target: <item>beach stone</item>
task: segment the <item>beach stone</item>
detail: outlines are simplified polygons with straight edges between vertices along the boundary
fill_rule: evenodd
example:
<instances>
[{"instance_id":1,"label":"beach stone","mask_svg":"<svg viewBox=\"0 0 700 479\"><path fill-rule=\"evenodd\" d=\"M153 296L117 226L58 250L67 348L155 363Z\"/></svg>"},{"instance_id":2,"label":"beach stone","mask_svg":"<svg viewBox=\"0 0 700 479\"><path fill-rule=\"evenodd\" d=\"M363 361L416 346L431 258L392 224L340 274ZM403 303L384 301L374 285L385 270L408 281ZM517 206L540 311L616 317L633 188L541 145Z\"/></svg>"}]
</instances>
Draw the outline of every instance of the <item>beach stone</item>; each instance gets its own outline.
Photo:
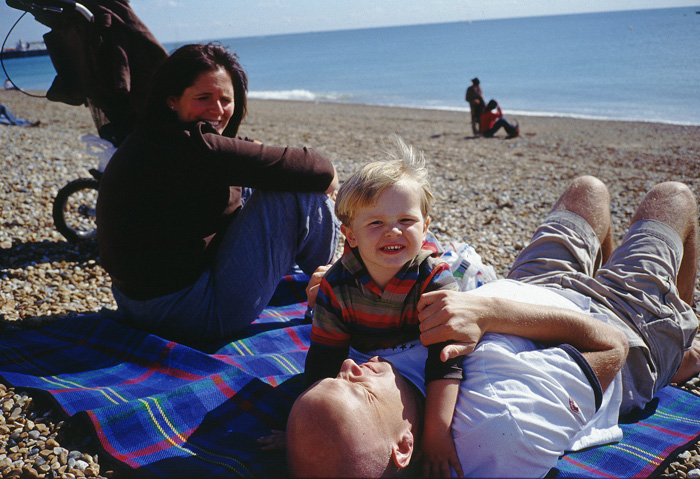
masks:
<instances>
[{"instance_id":1,"label":"beach stone","mask_svg":"<svg viewBox=\"0 0 700 479\"><path fill-rule=\"evenodd\" d=\"M68 456L69 458L78 459L82 458L83 454L81 451L75 450L71 450L68 454Z\"/></svg>"},{"instance_id":2,"label":"beach stone","mask_svg":"<svg viewBox=\"0 0 700 479\"><path fill-rule=\"evenodd\" d=\"M679 454L678 454L677 458L684 461L691 459L692 455L693 454L689 451L684 451Z\"/></svg>"}]
</instances>

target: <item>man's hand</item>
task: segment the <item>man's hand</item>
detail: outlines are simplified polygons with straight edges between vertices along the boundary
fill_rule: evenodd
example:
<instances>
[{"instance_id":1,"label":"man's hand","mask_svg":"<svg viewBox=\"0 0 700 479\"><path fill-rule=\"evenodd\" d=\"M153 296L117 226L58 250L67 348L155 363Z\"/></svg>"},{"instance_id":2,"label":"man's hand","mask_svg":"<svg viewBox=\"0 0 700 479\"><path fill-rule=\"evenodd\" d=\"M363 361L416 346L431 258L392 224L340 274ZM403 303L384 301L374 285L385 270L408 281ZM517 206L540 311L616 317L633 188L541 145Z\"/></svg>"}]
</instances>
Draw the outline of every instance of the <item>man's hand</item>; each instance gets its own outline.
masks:
<instances>
[{"instance_id":1,"label":"man's hand","mask_svg":"<svg viewBox=\"0 0 700 479\"><path fill-rule=\"evenodd\" d=\"M321 281L326 272L330 269L331 265L323 265L318 267L312 275L307 286L306 291L307 296L308 300L308 304L309 308L313 308L315 305L316 298Z\"/></svg>"},{"instance_id":2,"label":"man's hand","mask_svg":"<svg viewBox=\"0 0 700 479\"><path fill-rule=\"evenodd\" d=\"M484 303L484 298L457 291L435 291L423 294L417 306L419 313L421 335L420 338L423 345L429 345L447 341L457 341L443 348L440 357L443 362L455 357L471 353L478 343L485 332L485 327L488 310Z\"/></svg>"}]
</instances>

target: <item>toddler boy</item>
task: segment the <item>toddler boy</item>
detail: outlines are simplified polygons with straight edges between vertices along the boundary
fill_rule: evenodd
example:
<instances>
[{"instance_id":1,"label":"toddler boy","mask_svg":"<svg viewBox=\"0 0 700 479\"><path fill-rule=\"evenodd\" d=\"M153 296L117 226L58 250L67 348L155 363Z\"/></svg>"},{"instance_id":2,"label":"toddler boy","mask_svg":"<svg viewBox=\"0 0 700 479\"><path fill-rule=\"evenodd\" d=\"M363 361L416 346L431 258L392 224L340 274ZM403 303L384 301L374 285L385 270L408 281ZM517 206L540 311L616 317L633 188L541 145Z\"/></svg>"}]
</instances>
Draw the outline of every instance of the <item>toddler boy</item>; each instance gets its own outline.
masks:
<instances>
[{"instance_id":1,"label":"toddler boy","mask_svg":"<svg viewBox=\"0 0 700 479\"><path fill-rule=\"evenodd\" d=\"M344 254L323 276L316 299L310 345L305 366L306 382L309 386L318 380L340 374L356 376L358 384L362 384L362 369L356 368L341 368L349 353L350 346L361 352L397 347L407 347L406 343L417 340L420 335L417 304L423 293L442 289L459 290L447 264L437 257L437 246L426 240L429 222L429 209L433 200L423 155L397 138L388 160L369 163L344 182L338 193L335 210L346 240ZM461 477L462 472L455 450L450 428L462 376L461 357L444 362L439 359L444 343L430 346L426 367L426 391L425 424L422 442L424 457L424 473L431 476L449 476L451 465Z\"/></svg>"}]
</instances>

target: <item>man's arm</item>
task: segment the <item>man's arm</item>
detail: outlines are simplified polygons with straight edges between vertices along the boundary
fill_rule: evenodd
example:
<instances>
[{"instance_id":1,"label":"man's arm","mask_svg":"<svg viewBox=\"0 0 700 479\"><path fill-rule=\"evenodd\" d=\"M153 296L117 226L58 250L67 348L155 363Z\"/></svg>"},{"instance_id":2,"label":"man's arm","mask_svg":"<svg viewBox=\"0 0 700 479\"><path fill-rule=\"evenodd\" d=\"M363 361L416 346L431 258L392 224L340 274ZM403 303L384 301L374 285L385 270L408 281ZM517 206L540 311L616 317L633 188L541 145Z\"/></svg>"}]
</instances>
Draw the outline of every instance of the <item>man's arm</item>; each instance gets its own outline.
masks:
<instances>
[{"instance_id":1,"label":"man's arm","mask_svg":"<svg viewBox=\"0 0 700 479\"><path fill-rule=\"evenodd\" d=\"M442 352L442 360L472 352L485 333L498 333L515 335L548 345L569 344L577 348L589 363L605 390L623 365L627 355L628 345L624 333L612 326L583 313L556 307L534 305L500 298L484 297L461 292L438 291L424 294L418 304L421 335L421 342L426 345L452 340L461 343L447 345Z\"/></svg>"}]
</instances>

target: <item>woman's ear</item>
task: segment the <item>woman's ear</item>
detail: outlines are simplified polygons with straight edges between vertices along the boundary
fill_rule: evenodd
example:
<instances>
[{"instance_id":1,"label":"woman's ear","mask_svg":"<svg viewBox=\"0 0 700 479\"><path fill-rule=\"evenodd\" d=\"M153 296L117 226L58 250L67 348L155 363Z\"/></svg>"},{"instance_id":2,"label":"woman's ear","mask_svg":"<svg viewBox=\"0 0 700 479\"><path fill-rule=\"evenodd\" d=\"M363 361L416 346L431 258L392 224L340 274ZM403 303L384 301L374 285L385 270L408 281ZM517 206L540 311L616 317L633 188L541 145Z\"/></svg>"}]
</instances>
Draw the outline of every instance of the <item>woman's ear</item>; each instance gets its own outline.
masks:
<instances>
[{"instance_id":1,"label":"woman's ear","mask_svg":"<svg viewBox=\"0 0 700 479\"><path fill-rule=\"evenodd\" d=\"M166 98L166 103L169 109L175 111L177 102L176 98L173 96Z\"/></svg>"},{"instance_id":2,"label":"woman's ear","mask_svg":"<svg viewBox=\"0 0 700 479\"><path fill-rule=\"evenodd\" d=\"M340 225L341 232L345 237L350 247L357 247L357 242L353 232L352 231L349 227L343 224Z\"/></svg>"}]
</instances>

